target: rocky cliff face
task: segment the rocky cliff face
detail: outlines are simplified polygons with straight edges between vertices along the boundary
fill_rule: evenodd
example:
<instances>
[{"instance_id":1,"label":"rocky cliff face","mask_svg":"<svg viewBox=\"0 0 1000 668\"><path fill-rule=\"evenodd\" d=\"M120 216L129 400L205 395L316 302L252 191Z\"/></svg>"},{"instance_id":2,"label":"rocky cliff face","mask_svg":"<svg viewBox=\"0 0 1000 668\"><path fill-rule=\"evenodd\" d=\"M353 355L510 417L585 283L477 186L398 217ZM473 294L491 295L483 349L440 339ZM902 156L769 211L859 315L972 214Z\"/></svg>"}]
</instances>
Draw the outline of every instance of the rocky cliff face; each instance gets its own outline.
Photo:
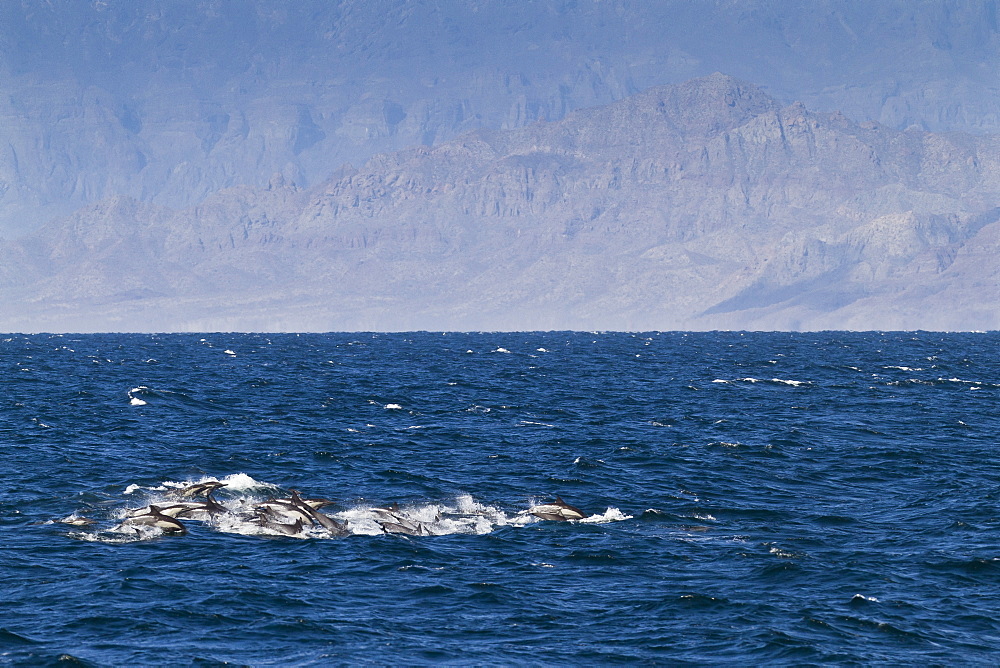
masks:
<instances>
[{"instance_id":1,"label":"rocky cliff face","mask_svg":"<svg viewBox=\"0 0 1000 668\"><path fill-rule=\"evenodd\" d=\"M769 329L987 329L1000 327L1000 281L996 260L1000 235L1000 138L894 130L873 122L857 123L840 114L813 113L801 104L782 105L753 85L718 74L679 85L656 87L613 104L570 112L564 119L505 131L477 130L445 143L375 156L360 169L346 167L322 184L303 190L276 176L266 188L229 188L188 209L172 210L121 197L90 206L20 242L3 245L0 330L65 330L614 329L764 328Z\"/></svg>"},{"instance_id":2,"label":"rocky cliff face","mask_svg":"<svg viewBox=\"0 0 1000 668\"><path fill-rule=\"evenodd\" d=\"M875 119L889 128L1000 133L1000 70L990 66L1000 45L995 2L822 0L806 3L716 0L498 2L493 0L251 0L235 3L212 0L55 3L25 0L0 4L0 237L12 238L88 204L118 196L177 209L195 205L221 189L245 185L263 188L275 172L304 188L323 182L340 163L363 164L373 155L419 145L434 146L473 129L508 130L561 119L571 111L619 100L645 89L723 71L762 85L783 105L799 99L815 111L841 110L857 120Z\"/></svg>"}]
</instances>

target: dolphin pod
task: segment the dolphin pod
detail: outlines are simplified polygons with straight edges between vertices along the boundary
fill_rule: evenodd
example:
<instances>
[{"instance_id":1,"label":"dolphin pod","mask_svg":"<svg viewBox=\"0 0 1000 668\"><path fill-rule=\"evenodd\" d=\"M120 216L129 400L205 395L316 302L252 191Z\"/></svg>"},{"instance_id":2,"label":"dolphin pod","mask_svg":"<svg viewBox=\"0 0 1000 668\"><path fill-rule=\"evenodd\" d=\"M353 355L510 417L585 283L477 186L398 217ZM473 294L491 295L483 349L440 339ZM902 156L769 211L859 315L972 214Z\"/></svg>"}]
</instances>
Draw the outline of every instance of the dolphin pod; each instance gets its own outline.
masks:
<instances>
[{"instance_id":1,"label":"dolphin pod","mask_svg":"<svg viewBox=\"0 0 1000 668\"><path fill-rule=\"evenodd\" d=\"M225 482L212 481L193 484L167 492L163 498L144 507L128 510L124 519L109 530L111 534L138 535L140 539L164 535L186 535L187 529L181 520L209 521L218 526L257 526L265 534L302 537L319 536L339 537L357 533L369 535L376 533L416 536L441 535L455 530L446 528L453 521L466 521L480 514L438 509L419 513L402 509L398 503L346 512L347 519L339 520L319 510L334 502L319 498L303 498L298 490L292 489L288 497L280 498L272 497L262 501L243 498L234 500L231 496L225 505L214 498L213 493L228 486ZM557 496L555 500L533 505L517 515L523 518L530 516L543 520L564 522L581 520L590 516ZM57 522L79 526L94 524L93 520L74 514Z\"/></svg>"}]
</instances>

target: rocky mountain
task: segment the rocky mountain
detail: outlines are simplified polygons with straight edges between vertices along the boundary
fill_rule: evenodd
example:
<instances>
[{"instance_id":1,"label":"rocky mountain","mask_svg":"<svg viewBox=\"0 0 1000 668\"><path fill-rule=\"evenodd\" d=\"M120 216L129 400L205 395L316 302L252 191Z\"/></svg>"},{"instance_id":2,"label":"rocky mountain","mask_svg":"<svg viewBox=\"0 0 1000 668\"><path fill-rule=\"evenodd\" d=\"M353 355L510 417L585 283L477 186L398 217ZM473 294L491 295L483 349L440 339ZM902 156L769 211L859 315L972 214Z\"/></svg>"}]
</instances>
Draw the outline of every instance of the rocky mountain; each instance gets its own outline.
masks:
<instances>
[{"instance_id":1,"label":"rocky mountain","mask_svg":"<svg viewBox=\"0 0 1000 668\"><path fill-rule=\"evenodd\" d=\"M376 155L359 169L344 167L323 183L303 189L277 173L267 186L226 188L193 207L172 209L126 197L111 198L47 225L30 237L0 246L0 330L96 331L510 329L1000 329L1000 137L898 129L780 102L759 87L728 76L716 74L680 84L655 87L610 104L571 111L561 119L505 130L475 130L443 143Z\"/></svg>"},{"instance_id":2,"label":"rocky mountain","mask_svg":"<svg viewBox=\"0 0 1000 668\"><path fill-rule=\"evenodd\" d=\"M195 205L221 189L242 186L265 187L274 172L305 189L321 183L342 163L361 165L374 155L419 145L434 146L473 129L505 130L563 118L569 111L617 101L656 85L673 84L720 70L759 84L784 105L799 99L811 109L876 120L889 128L1000 133L1000 68L995 67L1000 41L995 0L967 3L946 0L789 0L652 0L240 0L109 0L11 0L0 4L0 237L13 238L86 205L119 196L177 209Z\"/></svg>"}]
</instances>

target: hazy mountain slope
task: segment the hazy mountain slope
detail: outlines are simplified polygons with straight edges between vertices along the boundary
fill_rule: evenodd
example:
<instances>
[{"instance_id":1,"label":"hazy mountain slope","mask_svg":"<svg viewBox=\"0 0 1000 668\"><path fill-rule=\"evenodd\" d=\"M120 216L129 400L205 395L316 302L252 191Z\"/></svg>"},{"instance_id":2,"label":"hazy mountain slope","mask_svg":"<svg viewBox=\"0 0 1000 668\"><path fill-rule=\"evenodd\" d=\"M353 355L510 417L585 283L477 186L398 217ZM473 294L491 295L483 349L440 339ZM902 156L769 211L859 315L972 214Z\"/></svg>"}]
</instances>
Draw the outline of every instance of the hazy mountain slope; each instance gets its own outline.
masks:
<instances>
[{"instance_id":1,"label":"hazy mountain slope","mask_svg":"<svg viewBox=\"0 0 1000 668\"><path fill-rule=\"evenodd\" d=\"M221 192L195 207L175 212L121 198L90 207L0 251L20 267L3 278L0 329L109 330L445 329L908 328L981 329L1000 327L997 259L1000 216L1000 138L896 130L779 103L754 86L720 74L672 86L657 87L610 105L571 112L564 119L507 131L477 131L443 144L376 156L361 169L345 169L314 189L302 190L277 179L264 189L239 188Z\"/></svg>"},{"instance_id":2,"label":"hazy mountain slope","mask_svg":"<svg viewBox=\"0 0 1000 668\"><path fill-rule=\"evenodd\" d=\"M190 206L221 189L241 185L264 186L275 172L306 188L321 182L344 161L359 166L376 153L440 143L471 129L512 129L541 119L558 120L572 110L610 102L650 87L723 71L762 85L784 105L799 99L820 112L840 109L853 119L875 119L892 128L1000 132L1000 77L996 2L956 3L946 0L814 0L808 1L728 0L632 2L625 0L558 0L511 2L496 0L311 0L50 2L25 0L0 4L0 236L12 237L84 205L119 195L174 208Z\"/></svg>"}]
</instances>

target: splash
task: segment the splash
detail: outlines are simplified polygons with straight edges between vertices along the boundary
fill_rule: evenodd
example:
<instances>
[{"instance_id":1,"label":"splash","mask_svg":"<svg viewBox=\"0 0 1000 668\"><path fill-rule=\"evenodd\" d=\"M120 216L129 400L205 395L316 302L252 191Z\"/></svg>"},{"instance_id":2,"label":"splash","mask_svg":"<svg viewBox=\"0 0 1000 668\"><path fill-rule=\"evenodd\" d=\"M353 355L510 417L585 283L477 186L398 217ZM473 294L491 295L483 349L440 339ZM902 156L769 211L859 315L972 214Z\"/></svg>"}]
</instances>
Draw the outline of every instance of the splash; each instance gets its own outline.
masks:
<instances>
[{"instance_id":1,"label":"splash","mask_svg":"<svg viewBox=\"0 0 1000 668\"><path fill-rule=\"evenodd\" d=\"M243 472L220 477L208 476L186 480L166 480L154 485L129 484L124 490L122 504L104 510L104 518L85 520L91 524L77 526L67 535L80 540L113 544L125 544L180 534L149 519L160 513L167 513L184 526L197 526L220 533L273 538L329 539L347 536L376 536L389 534L410 537L457 535L486 535L502 527L522 527L544 521L526 509L510 511L478 500L471 494L460 494L451 499L385 505L358 503L350 507L335 508L333 503L322 499L304 499L299 506L279 485L256 479ZM610 507L601 512L570 523L601 524L633 519L617 508ZM84 519L82 514L75 513L68 517Z\"/></svg>"}]
</instances>

